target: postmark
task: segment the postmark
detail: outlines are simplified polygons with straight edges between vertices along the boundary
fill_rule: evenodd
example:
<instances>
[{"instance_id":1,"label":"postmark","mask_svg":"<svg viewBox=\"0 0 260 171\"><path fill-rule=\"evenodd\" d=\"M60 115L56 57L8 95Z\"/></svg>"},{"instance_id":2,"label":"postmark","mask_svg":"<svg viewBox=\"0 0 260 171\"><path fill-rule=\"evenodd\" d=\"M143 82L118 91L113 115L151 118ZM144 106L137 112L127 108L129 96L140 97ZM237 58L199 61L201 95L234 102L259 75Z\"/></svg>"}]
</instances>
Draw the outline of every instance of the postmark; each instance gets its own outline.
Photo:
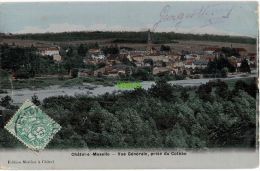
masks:
<instances>
[{"instance_id":1,"label":"postmark","mask_svg":"<svg viewBox=\"0 0 260 171\"><path fill-rule=\"evenodd\" d=\"M28 100L23 103L23 104L6 125L5 128L7 130L29 148L33 150L43 150L46 146L51 140L54 136L61 128L62 127L47 115L38 107Z\"/></svg>"}]
</instances>

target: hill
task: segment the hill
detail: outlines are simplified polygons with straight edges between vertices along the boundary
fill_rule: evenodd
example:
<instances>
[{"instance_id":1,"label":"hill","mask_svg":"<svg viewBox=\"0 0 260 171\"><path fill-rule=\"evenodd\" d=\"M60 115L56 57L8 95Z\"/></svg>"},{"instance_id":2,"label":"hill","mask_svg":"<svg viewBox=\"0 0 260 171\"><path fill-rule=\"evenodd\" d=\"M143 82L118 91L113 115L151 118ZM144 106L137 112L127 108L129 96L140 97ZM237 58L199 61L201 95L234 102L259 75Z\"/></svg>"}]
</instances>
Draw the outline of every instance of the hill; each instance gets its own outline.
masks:
<instances>
[{"instance_id":1,"label":"hill","mask_svg":"<svg viewBox=\"0 0 260 171\"><path fill-rule=\"evenodd\" d=\"M112 39L112 42L117 43L147 43L147 32L122 32L100 31L96 31L94 32L72 32L52 33L48 33L26 34L13 34L5 35L1 34L1 38L30 40L53 41L68 41L89 40L93 40ZM152 32L153 43L173 43L177 40L190 40L209 41L224 42L237 43L256 44L256 38L237 36L220 35L198 34L189 34L170 32Z\"/></svg>"}]
</instances>

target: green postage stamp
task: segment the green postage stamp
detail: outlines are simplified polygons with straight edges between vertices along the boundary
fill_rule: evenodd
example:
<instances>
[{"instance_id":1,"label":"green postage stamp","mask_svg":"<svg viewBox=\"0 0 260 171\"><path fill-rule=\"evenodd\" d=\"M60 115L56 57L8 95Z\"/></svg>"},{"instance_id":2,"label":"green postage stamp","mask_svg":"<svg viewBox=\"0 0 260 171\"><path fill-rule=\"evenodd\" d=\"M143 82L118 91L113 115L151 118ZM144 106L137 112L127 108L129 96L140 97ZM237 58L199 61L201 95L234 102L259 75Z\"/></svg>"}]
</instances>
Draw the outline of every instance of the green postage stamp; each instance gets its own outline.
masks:
<instances>
[{"instance_id":1,"label":"green postage stamp","mask_svg":"<svg viewBox=\"0 0 260 171\"><path fill-rule=\"evenodd\" d=\"M6 129L23 143L29 148L33 150L43 150L48 143L50 142L53 137L61 128L62 127L47 115L38 107L28 100L24 102L24 103L15 114L7 124L4 129Z\"/></svg>"}]
</instances>

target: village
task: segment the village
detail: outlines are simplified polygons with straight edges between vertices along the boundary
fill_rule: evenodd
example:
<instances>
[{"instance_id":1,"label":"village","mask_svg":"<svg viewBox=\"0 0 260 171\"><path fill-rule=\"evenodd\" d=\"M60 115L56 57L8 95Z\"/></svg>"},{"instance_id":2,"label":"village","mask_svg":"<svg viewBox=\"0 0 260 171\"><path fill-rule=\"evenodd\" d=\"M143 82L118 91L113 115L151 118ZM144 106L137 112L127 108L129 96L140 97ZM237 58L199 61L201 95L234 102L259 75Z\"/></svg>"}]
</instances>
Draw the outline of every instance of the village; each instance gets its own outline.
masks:
<instances>
[{"instance_id":1,"label":"village","mask_svg":"<svg viewBox=\"0 0 260 171\"><path fill-rule=\"evenodd\" d=\"M209 63L221 57L225 57L228 61L230 65L234 68L232 73L235 74L240 72L241 63L245 60L251 69L256 69L256 53L249 53L245 48L237 47L232 47L209 46L199 50L188 51L183 49L175 50L171 50L171 47L167 45L163 45L159 48L154 48L150 30L147 33L147 44L145 49L137 49L126 47L121 47L116 44L112 44L109 48L115 51L115 53L107 53L105 54L102 48L91 48L83 55L82 62L86 65L96 65L101 66L95 69L91 69L83 67L81 68L75 68L71 69L70 76L76 73L77 77L87 77L91 76L100 77L109 77L128 76L141 69L145 70L155 76L172 75L183 75L187 78L202 78L205 69L207 68ZM63 62L64 58L61 54L59 46L51 46L47 47L37 47L39 54L43 57L49 56L57 63ZM231 51L234 53L229 56L228 57L224 50Z\"/></svg>"}]
</instances>

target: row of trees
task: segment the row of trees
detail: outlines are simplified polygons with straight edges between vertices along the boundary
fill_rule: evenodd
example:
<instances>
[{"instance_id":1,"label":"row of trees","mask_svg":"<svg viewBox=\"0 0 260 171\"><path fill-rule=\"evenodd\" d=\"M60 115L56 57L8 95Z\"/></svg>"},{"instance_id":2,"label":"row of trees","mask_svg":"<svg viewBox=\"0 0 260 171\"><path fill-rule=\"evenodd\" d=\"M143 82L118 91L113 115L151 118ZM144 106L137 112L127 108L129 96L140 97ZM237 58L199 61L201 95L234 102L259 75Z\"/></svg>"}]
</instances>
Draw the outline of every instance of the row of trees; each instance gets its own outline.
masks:
<instances>
[{"instance_id":1,"label":"row of trees","mask_svg":"<svg viewBox=\"0 0 260 171\"><path fill-rule=\"evenodd\" d=\"M174 86L162 80L159 81L148 90L138 89L117 94L107 94L95 97L84 96L62 96L46 98L40 106L48 115L61 124L62 128L46 148L81 148L85 147L92 148L200 148L233 147L256 148L256 95L257 91L256 80L253 80L251 83L237 82L234 88L221 81L209 83L198 87L186 87ZM17 142L13 136L0 129L1 133L0 142L0 147L15 147L19 146Z\"/></svg>"},{"instance_id":2,"label":"row of trees","mask_svg":"<svg viewBox=\"0 0 260 171\"><path fill-rule=\"evenodd\" d=\"M251 71L251 69L249 65L247 60L245 59L244 58L241 62L241 64L239 67L232 65L226 57L220 56L222 57L216 58L212 61L210 61L205 69L201 71L202 73L206 74L205 77L208 74L210 74L210 77L226 77L228 72L232 72L231 73L238 71L248 73L252 72Z\"/></svg>"},{"instance_id":3,"label":"row of trees","mask_svg":"<svg viewBox=\"0 0 260 171\"><path fill-rule=\"evenodd\" d=\"M53 74L64 73L65 71L65 63L55 63L52 58L51 56L41 57L38 52L37 54L37 49L34 47L28 47L10 46L6 44L2 44L4 45L0 45L0 59L1 63L0 64L2 69L13 73L15 77L20 78L26 78L35 77L36 75L47 74Z\"/></svg>"}]
</instances>

